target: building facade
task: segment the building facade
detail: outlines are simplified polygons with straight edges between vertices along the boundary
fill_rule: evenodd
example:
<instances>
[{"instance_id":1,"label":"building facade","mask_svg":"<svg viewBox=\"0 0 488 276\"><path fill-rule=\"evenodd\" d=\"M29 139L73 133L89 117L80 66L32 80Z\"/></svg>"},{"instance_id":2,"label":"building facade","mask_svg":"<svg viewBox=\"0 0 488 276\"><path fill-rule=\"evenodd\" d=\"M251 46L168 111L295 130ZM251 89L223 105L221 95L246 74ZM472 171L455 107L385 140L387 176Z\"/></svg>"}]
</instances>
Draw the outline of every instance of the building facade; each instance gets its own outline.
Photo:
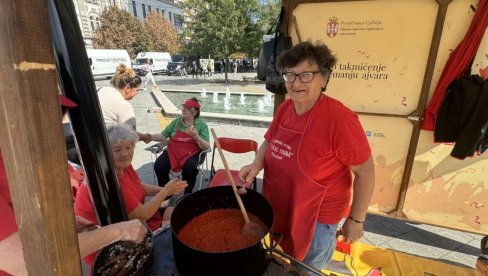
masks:
<instances>
[{"instance_id":1,"label":"building facade","mask_svg":"<svg viewBox=\"0 0 488 276\"><path fill-rule=\"evenodd\" d=\"M151 12L161 13L165 17L174 25L179 34L183 33L183 12L176 1L172 0L73 0L77 15L78 20L86 47L89 48L93 48L93 34L95 30L100 24L100 17L104 9L114 6L118 7L127 11L133 16L143 22L145 17Z\"/></svg>"}]
</instances>

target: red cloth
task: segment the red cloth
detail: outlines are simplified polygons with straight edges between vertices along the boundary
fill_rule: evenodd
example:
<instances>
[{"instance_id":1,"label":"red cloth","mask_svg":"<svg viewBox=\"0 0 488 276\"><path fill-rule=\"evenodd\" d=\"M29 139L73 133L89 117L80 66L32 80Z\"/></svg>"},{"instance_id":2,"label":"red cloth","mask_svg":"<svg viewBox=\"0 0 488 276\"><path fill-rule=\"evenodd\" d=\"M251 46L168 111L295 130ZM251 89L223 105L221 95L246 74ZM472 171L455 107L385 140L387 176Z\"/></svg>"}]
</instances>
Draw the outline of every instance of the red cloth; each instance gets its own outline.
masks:
<instances>
[{"instance_id":1,"label":"red cloth","mask_svg":"<svg viewBox=\"0 0 488 276\"><path fill-rule=\"evenodd\" d=\"M457 47L450 55L441 75L433 96L427 108L421 129L433 131L434 130L436 117L445 95L447 88L452 81L462 76L471 61L475 55L481 42L485 31L488 25L488 4L487 0L480 0L477 9L470 26L465 36L461 42Z\"/></svg>"},{"instance_id":2,"label":"red cloth","mask_svg":"<svg viewBox=\"0 0 488 276\"><path fill-rule=\"evenodd\" d=\"M0 227L0 241L6 238L17 231L17 227L15 219L15 216L12 204L8 183L2 155L0 150L0 220L2 224L2 227Z\"/></svg>"},{"instance_id":3,"label":"red cloth","mask_svg":"<svg viewBox=\"0 0 488 276\"><path fill-rule=\"evenodd\" d=\"M17 231L17 227L11 198L3 159L1 151L0 152L0 219L1 223L0 232L0 241L8 237ZM0 276L5 276L10 274L0 270Z\"/></svg>"},{"instance_id":4,"label":"red cloth","mask_svg":"<svg viewBox=\"0 0 488 276\"><path fill-rule=\"evenodd\" d=\"M72 191L72 198L74 203L76 199L76 195L80 186L83 182L85 178L84 171L81 167L77 169L72 166L72 165L68 163L68 170L70 178L71 187Z\"/></svg>"},{"instance_id":5,"label":"red cloth","mask_svg":"<svg viewBox=\"0 0 488 276\"><path fill-rule=\"evenodd\" d=\"M183 166L188 159L200 151L200 149L196 141L194 141L192 137L185 132L180 131L181 121L176 132L176 133L170 140L167 148L172 172L180 172Z\"/></svg>"},{"instance_id":6,"label":"red cloth","mask_svg":"<svg viewBox=\"0 0 488 276\"><path fill-rule=\"evenodd\" d=\"M339 102L327 96L323 96L314 108L304 114L297 116L294 111L293 102L289 99L282 104L276 114L270 127L265 135L265 139L269 144L265 157L263 194L270 202L275 213L275 220L273 226L273 231L285 234L280 246L288 253L302 260L309 248L316 222L332 224L338 223L348 210L351 194L352 176L349 166L359 165L367 161L371 153L365 134L355 114Z\"/></svg>"},{"instance_id":7,"label":"red cloth","mask_svg":"<svg viewBox=\"0 0 488 276\"><path fill-rule=\"evenodd\" d=\"M137 173L131 165L124 170L124 175L117 174L120 186L127 213L131 213L139 204L144 204L145 200L145 196L144 191ZM88 186L85 180L80 187L77 194L75 204L75 214L81 216L95 224L98 224L96 216L91 199ZM153 216L146 221L146 222L150 229L154 231L160 227L162 219L157 211ZM96 256L97 252L95 252L83 258L88 266L90 271Z\"/></svg>"}]
</instances>

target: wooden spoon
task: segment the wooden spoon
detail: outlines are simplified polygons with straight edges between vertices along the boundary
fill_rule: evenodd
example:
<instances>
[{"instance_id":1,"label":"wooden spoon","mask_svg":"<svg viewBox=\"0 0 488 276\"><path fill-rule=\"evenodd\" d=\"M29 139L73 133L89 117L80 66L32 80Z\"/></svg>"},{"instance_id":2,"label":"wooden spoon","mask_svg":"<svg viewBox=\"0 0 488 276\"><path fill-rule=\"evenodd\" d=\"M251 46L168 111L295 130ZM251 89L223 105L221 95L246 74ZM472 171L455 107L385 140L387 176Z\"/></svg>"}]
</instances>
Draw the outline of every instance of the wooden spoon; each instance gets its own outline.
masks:
<instances>
[{"instance_id":1,"label":"wooden spoon","mask_svg":"<svg viewBox=\"0 0 488 276\"><path fill-rule=\"evenodd\" d=\"M217 137L213 128L211 128L211 132L213 137L222 161L224 165L226 173L230 182L242 214L244 218L245 222L242 233L247 236L259 237L260 238L264 237L264 232L262 228L258 223L250 221L247 213L235 183L226 160L219 142Z\"/></svg>"}]
</instances>

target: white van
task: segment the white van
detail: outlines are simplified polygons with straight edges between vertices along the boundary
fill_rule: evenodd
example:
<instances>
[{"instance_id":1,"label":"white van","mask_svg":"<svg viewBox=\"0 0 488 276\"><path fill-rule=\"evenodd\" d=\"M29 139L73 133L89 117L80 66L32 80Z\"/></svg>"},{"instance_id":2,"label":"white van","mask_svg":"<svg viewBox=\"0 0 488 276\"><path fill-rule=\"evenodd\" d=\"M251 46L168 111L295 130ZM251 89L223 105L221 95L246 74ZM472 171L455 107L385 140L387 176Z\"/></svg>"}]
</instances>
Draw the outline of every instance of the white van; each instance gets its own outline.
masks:
<instances>
[{"instance_id":1,"label":"white van","mask_svg":"<svg viewBox=\"0 0 488 276\"><path fill-rule=\"evenodd\" d=\"M87 49L87 54L89 61L92 73L94 78L99 78L104 77L108 78L112 77L115 73L117 67L121 64L125 64L129 69L131 66L131 60L129 55L126 50L114 49Z\"/></svg>"},{"instance_id":2,"label":"white van","mask_svg":"<svg viewBox=\"0 0 488 276\"><path fill-rule=\"evenodd\" d=\"M141 68L148 60L152 62L153 66L153 74L166 72L168 63L171 62L171 57L169 53L167 52L139 52L135 60L134 67L133 67L139 75L143 75L142 72Z\"/></svg>"}]
</instances>

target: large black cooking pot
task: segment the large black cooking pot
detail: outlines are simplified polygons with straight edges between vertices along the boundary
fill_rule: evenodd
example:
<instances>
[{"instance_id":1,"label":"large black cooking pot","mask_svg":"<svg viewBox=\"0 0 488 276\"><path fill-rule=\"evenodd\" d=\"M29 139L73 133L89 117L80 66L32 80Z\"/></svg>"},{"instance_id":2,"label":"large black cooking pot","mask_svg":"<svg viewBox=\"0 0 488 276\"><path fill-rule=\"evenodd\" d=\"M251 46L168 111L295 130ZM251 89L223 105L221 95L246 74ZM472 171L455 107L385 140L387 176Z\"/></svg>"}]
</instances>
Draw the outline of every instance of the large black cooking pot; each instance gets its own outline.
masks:
<instances>
[{"instance_id":1,"label":"large black cooking pot","mask_svg":"<svg viewBox=\"0 0 488 276\"><path fill-rule=\"evenodd\" d=\"M231 186L221 186L201 190L189 195L181 200L176 206L171 218L173 247L175 263L178 270L181 275L210 275L214 276L219 275L262 275L268 266L268 261L265 257L265 250L260 240L249 247L234 251L222 253L212 253L206 252L190 247L185 244L178 238L178 234L181 229L195 217L211 209L239 209L239 207ZM270 230L273 220L273 212L270 204L260 193L247 189L247 193L241 196L246 210L259 218Z\"/></svg>"}]
</instances>

